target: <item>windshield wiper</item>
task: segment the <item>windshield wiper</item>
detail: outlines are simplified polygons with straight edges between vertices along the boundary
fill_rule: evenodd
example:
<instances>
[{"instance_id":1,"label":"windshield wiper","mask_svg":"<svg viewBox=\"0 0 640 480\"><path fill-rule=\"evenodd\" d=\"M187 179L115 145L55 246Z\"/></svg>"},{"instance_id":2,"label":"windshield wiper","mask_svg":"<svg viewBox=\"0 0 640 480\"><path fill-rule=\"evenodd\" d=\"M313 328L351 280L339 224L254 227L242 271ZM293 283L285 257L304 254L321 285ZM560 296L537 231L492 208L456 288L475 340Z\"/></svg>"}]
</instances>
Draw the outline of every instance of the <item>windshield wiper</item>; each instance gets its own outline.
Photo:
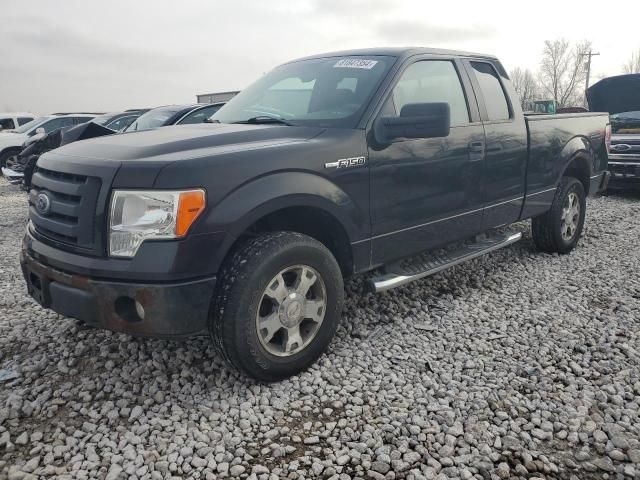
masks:
<instances>
[{"instance_id":1,"label":"windshield wiper","mask_svg":"<svg viewBox=\"0 0 640 480\"><path fill-rule=\"evenodd\" d=\"M293 126L293 124L289 122L279 118L266 115L261 115L259 116L255 116L245 120L233 122L231 123L238 124L267 124L272 123L285 125L289 126Z\"/></svg>"}]
</instances>

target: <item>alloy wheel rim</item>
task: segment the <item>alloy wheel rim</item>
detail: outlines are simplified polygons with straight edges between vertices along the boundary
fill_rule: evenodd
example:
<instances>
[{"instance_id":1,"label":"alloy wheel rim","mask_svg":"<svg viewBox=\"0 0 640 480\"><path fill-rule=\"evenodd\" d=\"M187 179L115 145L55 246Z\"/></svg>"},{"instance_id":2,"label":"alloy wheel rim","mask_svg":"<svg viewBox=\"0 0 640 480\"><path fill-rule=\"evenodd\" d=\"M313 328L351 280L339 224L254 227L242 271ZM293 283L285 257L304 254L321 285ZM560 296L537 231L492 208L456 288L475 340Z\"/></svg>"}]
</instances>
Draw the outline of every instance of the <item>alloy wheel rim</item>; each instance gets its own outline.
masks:
<instances>
[{"instance_id":1,"label":"alloy wheel rim","mask_svg":"<svg viewBox=\"0 0 640 480\"><path fill-rule=\"evenodd\" d=\"M579 199L576 193L572 192L566 198L563 206L561 220L561 231L562 237L565 241L569 241L573 239L577 231L580 219L580 204Z\"/></svg>"},{"instance_id":2,"label":"alloy wheel rim","mask_svg":"<svg viewBox=\"0 0 640 480\"><path fill-rule=\"evenodd\" d=\"M306 265L295 265L284 269L271 279L261 296L256 317L256 328L259 341L265 350L270 354L281 357L286 357L298 353L308 346L317 334L325 316L327 300L325 284L322 278L316 270Z\"/></svg>"}]
</instances>

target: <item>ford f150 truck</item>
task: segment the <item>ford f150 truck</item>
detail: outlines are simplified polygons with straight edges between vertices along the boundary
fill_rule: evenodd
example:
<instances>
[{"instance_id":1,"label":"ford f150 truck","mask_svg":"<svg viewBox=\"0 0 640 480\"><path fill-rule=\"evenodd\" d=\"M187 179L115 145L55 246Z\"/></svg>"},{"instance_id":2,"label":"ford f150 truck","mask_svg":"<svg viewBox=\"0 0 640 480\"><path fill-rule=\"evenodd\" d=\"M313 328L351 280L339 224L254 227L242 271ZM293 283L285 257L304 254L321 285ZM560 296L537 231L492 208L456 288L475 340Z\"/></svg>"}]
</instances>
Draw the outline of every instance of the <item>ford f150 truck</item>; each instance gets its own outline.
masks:
<instances>
[{"instance_id":1,"label":"ford f150 truck","mask_svg":"<svg viewBox=\"0 0 640 480\"><path fill-rule=\"evenodd\" d=\"M612 134L609 157L609 170L611 174L610 188L640 187L640 74L629 74L604 78L588 89L587 96L591 110L609 111Z\"/></svg>"},{"instance_id":2,"label":"ford f150 truck","mask_svg":"<svg viewBox=\"0 0 640 480\"><path fill-rule=\"evenodd\" d=\"M577 245L585 219L585 196L603 188L607 182L606 113L525 116L503 66L492 56L441 50L388 48L340 52L309 57L279 66L237 95L215 114L210 124L188 125L86 140L47 153L39 159L30 190L30 216L22 251L22 266L30 294L45 307L95 326L133 334L176 337L209 331L213 342L233 365L259 380L274 381L297 373L315 361L329 345L342 314L344 277L371 271L370 289L381 292L518 241L521 235L504 226L532 217L533 240L543 251L567 253Z\"/></svg>"}]
</instances>

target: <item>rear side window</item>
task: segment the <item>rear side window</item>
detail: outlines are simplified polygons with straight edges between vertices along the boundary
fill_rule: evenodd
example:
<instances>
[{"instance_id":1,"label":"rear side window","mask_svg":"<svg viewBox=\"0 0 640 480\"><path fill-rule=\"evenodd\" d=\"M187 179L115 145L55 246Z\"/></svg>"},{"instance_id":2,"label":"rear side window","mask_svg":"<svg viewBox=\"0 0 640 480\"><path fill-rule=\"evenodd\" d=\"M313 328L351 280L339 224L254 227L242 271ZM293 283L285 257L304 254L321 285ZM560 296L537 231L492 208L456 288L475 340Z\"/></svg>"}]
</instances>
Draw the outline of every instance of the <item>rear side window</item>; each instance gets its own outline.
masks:
<instances>
[{"instance_id":1,"label":"rear side window","mask_svg":"<svg viewBox=\"0 0 640 480\"><path fill-rule=\"evenodd\" d=\"M396 114L401 111L403 106L414 103L448 102L450 109L450 121L452 126L469 124L469 114L463 88L453 63L445 60L424 60L412 64L405 70L394 88L393 93L388 101L393 103ZM394 111L387 104L383 111Z\"/></svg>"},{"instance_id":2,"label":"rear side window","mask_svg":"<svg viewBox=\"0 0 640 480\"><path fill-rule=\"evenodd\" d=\"M491 64L482 62L471 62L471 65L483 96L486 110L487 110L488 120L493 121L507 120L511 118L510 113L509 106L497 72Z\"/></svg>"},{"instance_id":3,"label":"rear side window","mask_svg":"<svg viewBox=\"0 0 640 480\"><path fill-rule=\"evenodd\" d=\"M14 129L15 127L13 119L9 118L5 118L7 119L0 119L0 127L3 129Z\"/></svg>"},{"instance_id":4,"label":"rear side window","mask_svg":"<svg viewBox=\"0 0 640 480\"><path fill-rule=\"evenodd\" d=\"M19 118L18 119L18 124L21 126L33 120L33 118L31 117L21 117Z\"/></svg>"}]
</instances>

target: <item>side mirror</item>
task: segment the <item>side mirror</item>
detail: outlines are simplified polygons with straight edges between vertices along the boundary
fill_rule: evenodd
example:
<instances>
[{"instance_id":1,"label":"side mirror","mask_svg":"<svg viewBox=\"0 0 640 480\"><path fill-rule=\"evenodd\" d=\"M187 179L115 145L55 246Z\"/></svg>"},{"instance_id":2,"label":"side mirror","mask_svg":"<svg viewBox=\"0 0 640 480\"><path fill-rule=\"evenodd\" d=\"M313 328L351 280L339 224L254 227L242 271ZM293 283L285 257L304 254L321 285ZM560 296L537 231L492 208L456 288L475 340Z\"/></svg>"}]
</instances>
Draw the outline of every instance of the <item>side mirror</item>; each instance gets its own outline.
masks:
<instances>
[{"instance_id":1,"label":"side mirror","mask_svg":"<svg viewBox=\"0 0 640 480\"><path fill-rule=\"evenodd\" d=\"M432 103L419 103L407 104L403 106L399 117L391 116L386 116L378 118L374 124L374 130L376 138L380 143L390 143L393 139L400 138L430 138L445 137L449 135L450 129L450 105L446 102L434 102Z\"/></svg>"},{"instance_id":2,"label":"side mirror","mask_svg":"<svg viewBox=\"0 0 640 480\"><path fill-rule=\"evenodd\" d=\"M44 128L40 127L35 130L31 131L28 135L28 137L36 137L41 138L45 136L46 134Z\"/></svg>"}]
</instances>

